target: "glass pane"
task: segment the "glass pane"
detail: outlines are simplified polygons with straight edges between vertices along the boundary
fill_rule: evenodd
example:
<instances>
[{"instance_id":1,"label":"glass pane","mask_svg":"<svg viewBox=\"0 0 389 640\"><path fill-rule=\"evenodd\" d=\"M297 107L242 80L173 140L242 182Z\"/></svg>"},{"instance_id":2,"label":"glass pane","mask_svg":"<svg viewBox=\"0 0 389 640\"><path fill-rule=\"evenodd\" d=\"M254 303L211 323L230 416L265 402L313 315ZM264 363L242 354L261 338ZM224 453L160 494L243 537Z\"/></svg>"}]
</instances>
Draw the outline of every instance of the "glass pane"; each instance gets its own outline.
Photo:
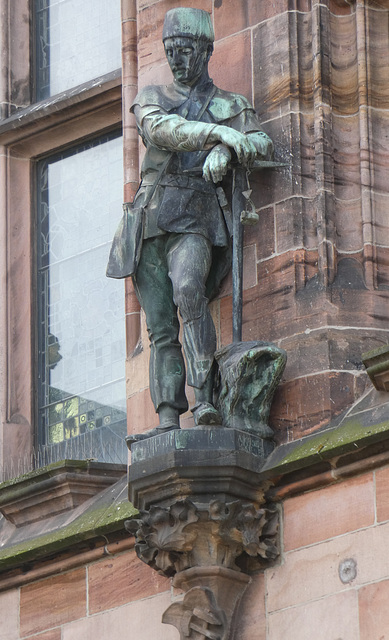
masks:
<instances>
[{"instance_id":1,"label":"glass pane","mask_svg":"<svg viewBox=\"0 0 389 640\"><path fill-rule=\"evenodd\" d=\"M118 462L126 457L123 439L126 432L124 283L106 278L105 271L111 241L120 215L122 196L122 139L111 135L85 145L72 152L40 162L38 168L40 193L38 246L39 252L38 277L39 301L39 372L40 392L39 423L41 427L40 441L45 448L45 463L64 457L88 457ZM81 447L81 452L77 453L77 446Z\"/></svg>"},{"instance_id":2,"label":"glass pane","mask_svg":"<svg viewBox=\"0 0 389 640\"><path fill-rule=\"evenodd\" d=\"M37 99L40 100L68 89L121 67L121 31L120 0L35 0L37 39L36 59L37 63Z\"/></svg>"}]
</instances>

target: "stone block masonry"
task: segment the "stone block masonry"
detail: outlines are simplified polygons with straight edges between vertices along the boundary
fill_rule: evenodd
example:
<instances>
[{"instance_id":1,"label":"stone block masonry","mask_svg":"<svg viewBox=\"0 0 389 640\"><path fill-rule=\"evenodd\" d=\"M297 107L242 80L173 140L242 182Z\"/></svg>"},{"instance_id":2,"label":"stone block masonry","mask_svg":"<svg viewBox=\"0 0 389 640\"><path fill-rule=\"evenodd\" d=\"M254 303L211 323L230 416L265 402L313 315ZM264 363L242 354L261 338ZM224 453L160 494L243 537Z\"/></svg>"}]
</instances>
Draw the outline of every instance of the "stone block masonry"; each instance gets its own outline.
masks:
<instances>
[{"instance_id":1,"label":"stone block masonry","mask_svg":"<svg viewBox=\"0 0 389 640\"><path fill-rule=\"evenodd\" d=\"M282 563L254 576L242 603L239 618L238 640L282 640L287 637L297 640L311 640L313 627L317 640L356 640L373 640L386 636L389 622L386 603L389 592L389 562L387 551L389 540L389 493L388 488L389 466L384 466L331 486L309 491L283 500L284 524ZM168 579L159 576L136 558L134 549L61 573L0 593L0 611L2 615L1 640L73 640L79 637L87 639L108 637L112 640L135 637L144 640L157 636L163 640L176 640L177 632L174 628L160 623L162 612L181 595L172 591Z\"/></svg>"}]
</instances>

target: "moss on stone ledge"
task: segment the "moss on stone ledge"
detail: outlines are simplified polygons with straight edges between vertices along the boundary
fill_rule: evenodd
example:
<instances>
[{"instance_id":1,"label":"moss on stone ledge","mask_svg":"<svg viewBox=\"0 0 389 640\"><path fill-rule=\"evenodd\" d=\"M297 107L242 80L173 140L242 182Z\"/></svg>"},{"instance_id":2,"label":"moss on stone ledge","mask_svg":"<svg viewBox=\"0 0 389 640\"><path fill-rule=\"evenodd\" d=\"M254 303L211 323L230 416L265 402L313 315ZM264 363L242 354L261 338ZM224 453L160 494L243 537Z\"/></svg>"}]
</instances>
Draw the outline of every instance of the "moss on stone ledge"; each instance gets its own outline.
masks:
<instances>
[{"instance_id":1,"label":"moss on stone ledge","mask_svg":"<svg viewBox=\"0 0 389 640\"><path fill-rule=\"evenodd\" d=\"M332 458L359 450L377 442L389 439L389 419L376 424L371 424L362 418L367 417L358 415L349 419L339 426L330 428L317 433L279 447L274 452L268 459L263 469L267 476L278 476L307 467Z\"/></svg>"},{"instance_id":2,"label":"moss on stone ledge","mask_svg":"<svg viewBox=\"0 0 389 640\"><path fill-rule=\"evenodd\" d=\"M371 455L368 448L365 455L362 450L377 444L389 449L389 403L386 395L370 398L363 398L360 403L343 417L338 419L338 423L302 439L279 446L269 457L260 472L264 480L281 477L305 469L307 473L315 474L322 463L330 465L330 459L335 464L338 457L343 455L347 461ZM51 526L51 531L37 536L36 527L32 526L30 538L26 535L24 541L20 541L20 529L16 531L0 549L0 572L8 570L55 554L75 546L124 529L124 521L136 515L137 511L127 499L127 481L124 477L94 499L83 513L67 524L63 519L58 519L58 527ZM20 482L20 478L5 483L10 488ZM26 475L32 480L39 475L39 471Z\"/></svg>"},{"instance_id":3,"label":"moss on stone ledge","mask_svg":"<svg viewBox=\"0 0 389 640\"><path fill-rule=\"evenodd\" d=\"M80 543L124 529L124 521L136 515L137 511L125 496L122 500L113 500L109 505L100 502L83 513L68 524L59 527L54 530L39 536L35 536L13 544L11 540L9 545L0 550L0 572L5 571L32 561L43 558L72 547Z\"/></svg>"}]
</instances>

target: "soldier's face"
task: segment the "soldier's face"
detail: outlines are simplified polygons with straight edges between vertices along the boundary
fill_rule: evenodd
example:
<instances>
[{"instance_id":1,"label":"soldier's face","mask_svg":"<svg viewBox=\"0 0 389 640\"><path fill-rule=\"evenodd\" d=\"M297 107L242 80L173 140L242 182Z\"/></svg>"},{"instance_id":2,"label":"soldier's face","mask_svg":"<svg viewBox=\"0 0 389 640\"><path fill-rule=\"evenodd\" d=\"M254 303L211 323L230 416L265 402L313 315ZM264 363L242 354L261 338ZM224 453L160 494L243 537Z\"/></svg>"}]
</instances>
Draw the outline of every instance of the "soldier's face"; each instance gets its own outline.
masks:
<instances>
[{"instance_id":1,"label":"soldier's face","mask_svg":"<svg viewBox=\"0 0 389 640\"><path fill-rule=\"evenodd\" d=\"M184 84L193 85L200 76L209 58L209 54L205 45L191 38L181 37L167 38L164 43L166 56L171 70L175 79Z\"/></svg>"}]
</instances>

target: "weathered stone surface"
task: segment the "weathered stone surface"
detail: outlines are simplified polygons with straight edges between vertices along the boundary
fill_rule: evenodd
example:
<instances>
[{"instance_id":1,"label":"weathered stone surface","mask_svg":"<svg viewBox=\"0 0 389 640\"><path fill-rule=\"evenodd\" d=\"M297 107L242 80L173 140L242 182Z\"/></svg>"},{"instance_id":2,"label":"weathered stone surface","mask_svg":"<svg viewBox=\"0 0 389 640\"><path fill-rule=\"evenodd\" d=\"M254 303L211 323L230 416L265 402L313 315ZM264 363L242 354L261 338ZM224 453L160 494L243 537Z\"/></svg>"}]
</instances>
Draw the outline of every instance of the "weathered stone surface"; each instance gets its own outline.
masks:
<instances>
[{"instance_id":1,"label":"weathered stone surface","mask_svg":"<svg viewBox=\"0 0 389 640\"><path fill-rule=\"evenodd\" d=\"M248 433L223 427L198 427L190 429L172 431L137 443L132 444L132 463L129 470L129 495L131 502L139 508L146 509L152 504L164 506L171 503L172 498L179 499L188 498L195 502L209 501L209 494L222 500L230 501L247 498L261 503L263 492L258 483L258 473L265 459L273 449L273 444Z\"/></svg>"},{"instance_id":2,"label":"weathered stone surface","mask_svg":"<svg viewBox=\"0 0 389 640\"><path fill-rule=\"evenodd\" d=\"M20 626L21 636L27 636L49 628L58 626L80 618L86 615L86 571L84 567L55 577L33 583L22 588L20 595ZM46 615L42 616L40 608L36 603L48 602L51 606L46 609Z\"/></svg>"},{"instance_id":3,"label":"weathered stone surface","mask_svg":"<svg viewBox=\"0 0 389 640\"><path fill-rule=\"evenodd\" d=\"M122 465L68 460L53 464L1 485L0 490L0 510L5 517L17 527L26 526L32 523L74 509L88 499L116 482L124 473L126 468Z\"/></svg>"},{"instance_id":4,"label":"weathered stone surface","mask_svg":"<svg viewBox=\"0 0 389 640\"><path fill-rule=\"evenodd\" d=\"M283 611L278 611L269 616L269 636L278 639L293 637L303 640L312 640L312 629L315 628L315 640L326 640L330 638L346 640L355 640L359 635L358 612L358 599L356 591L336 594L301 606L289 608Z\"/></svg>"},{"instance_id":5,"label":"weathered stone surface","mask_svg":"<svg viewBox=\"0 0 389 640\"><path fill-rule=\"evenodd\" d=\"M188 592L181 603L173 603L164 614L162 619L164 623L172 624L178 628L181 640L188 638L195 640L203 635L204 638L215 638L222 640L227 640L231 637L230 632L233 615L250 579L245 575L220 567L206 567L201 569L195 568L184 571L177 575L174 580L174 585Z\"/></svg>"},{"instance_id":6,"label":"weathered stone surface","mask_svg":"<svg viewBox=\"0 0 389 640\"><path fill-rule=\"evenodd\" d=\"M235 35L231 36L220 42L215 44L215 49L210 64L210 72L216 84L221 87L230 91L234 91L245 96L252 102L252 88L251 67L247 62L251 56L251 40L250 33L248 30ZM228 78L225 77L225 68L228 68Z\"/></svg>"},{"instance_id":7,"label":"weathered stone surface","mask_svg":"<svg viewBox=\"0 0 389 640\"><path fill-rule=\"evenodd\" d=\"M267 565L279 555L277 535L278 535L279 515L276 507L240 500L229 502L212 499L212 494L208 494L208 502L194 504L190 499L174 501L166 508L153 503L147 511L141 510L140 517L125 522L126 530L136 536L135 550L140 559L163 576L169 577L194 567L218 566L237 571L241 569L250 572Z\"/></svg>"},{"instance_id":8,"label":"weathered stone surface","mask_svg":"<svg viewBox=\"0 0 389 640\"><path fill-rule=\"evenodd\" d=\"M306 546L352 531L364 528L374 524L374 483L373 474L365 474L360 477L350 479L340 484L322 489L319 494L310 492L286 501L284 507L285 524L284 535L285 551ZM336 518L332 517L335 512L337 514ZM343 508L347 503L347 509Z\"/></svg>"},{"instance_id":9,"label":"weathered stone surface","mask_svg":"<svg viewBox=\"0 0 389 640\"><path fill-rule=\"evenodd\" d=\"M360 640L370 640L370 638L385 638L385 634L389 624L389 613L386 604L389 593L389 580L384 580L376 584L368 585L362 588L359 592Z\"/></svg>"},{"instance_id":10,"label":"weathered stone surface","mask_svg":"<svg viewBox=\"0 0 389 640\"><path fill-rule=\"evenodd\" d=\"M364 388L360 389L357 383L358 378L348 371L342 372L331 371L296 379L281 385L275 397L270 418L270 421L274 428L278 442L284 442L290 439L297 439L329 424L331 420L341 413L346 407L350 407L354 401L358 399ZM297 402L293 399L298 398Z\"/></svg>"},{"instance_id":11,"label":"weathered stone surface","mask_svg":"<svg viewBox=\"0 0 389 640\"><path fill-rule=\"evenodd\" d=\"M314 199L298 197L292 197L275 205L275 220L277 244L276 247L277 253L282 253L294 248L316 249L317 245L317 237L315 215L315 204Z\"/></svg>"},{"instance_id":12,"label":"weathered stone surface","mask_svg":"<svg viewBox=\"0 0 389 640\"><path fill-rule=\"evenodd\" d=\"M136 553L132 550L114 557L109 557L88 567L88 606L89 614L93 615L106 610L112 609L137 600L150 597L169 590L170 585L167 579L148 569L143 563L139 562Z\"/></svg>"},{"instance_id":13,"label":"weathered stone surface","mask_svg":"<svg viewBox=\"0 0 389 640\"><path fill-rule=\"evenodd\" d=\"M367 353L363 354L362 358L368 374L376 389L380 391L389 391L389 345L386 345Z\"/></svg>"}]
</instances>

